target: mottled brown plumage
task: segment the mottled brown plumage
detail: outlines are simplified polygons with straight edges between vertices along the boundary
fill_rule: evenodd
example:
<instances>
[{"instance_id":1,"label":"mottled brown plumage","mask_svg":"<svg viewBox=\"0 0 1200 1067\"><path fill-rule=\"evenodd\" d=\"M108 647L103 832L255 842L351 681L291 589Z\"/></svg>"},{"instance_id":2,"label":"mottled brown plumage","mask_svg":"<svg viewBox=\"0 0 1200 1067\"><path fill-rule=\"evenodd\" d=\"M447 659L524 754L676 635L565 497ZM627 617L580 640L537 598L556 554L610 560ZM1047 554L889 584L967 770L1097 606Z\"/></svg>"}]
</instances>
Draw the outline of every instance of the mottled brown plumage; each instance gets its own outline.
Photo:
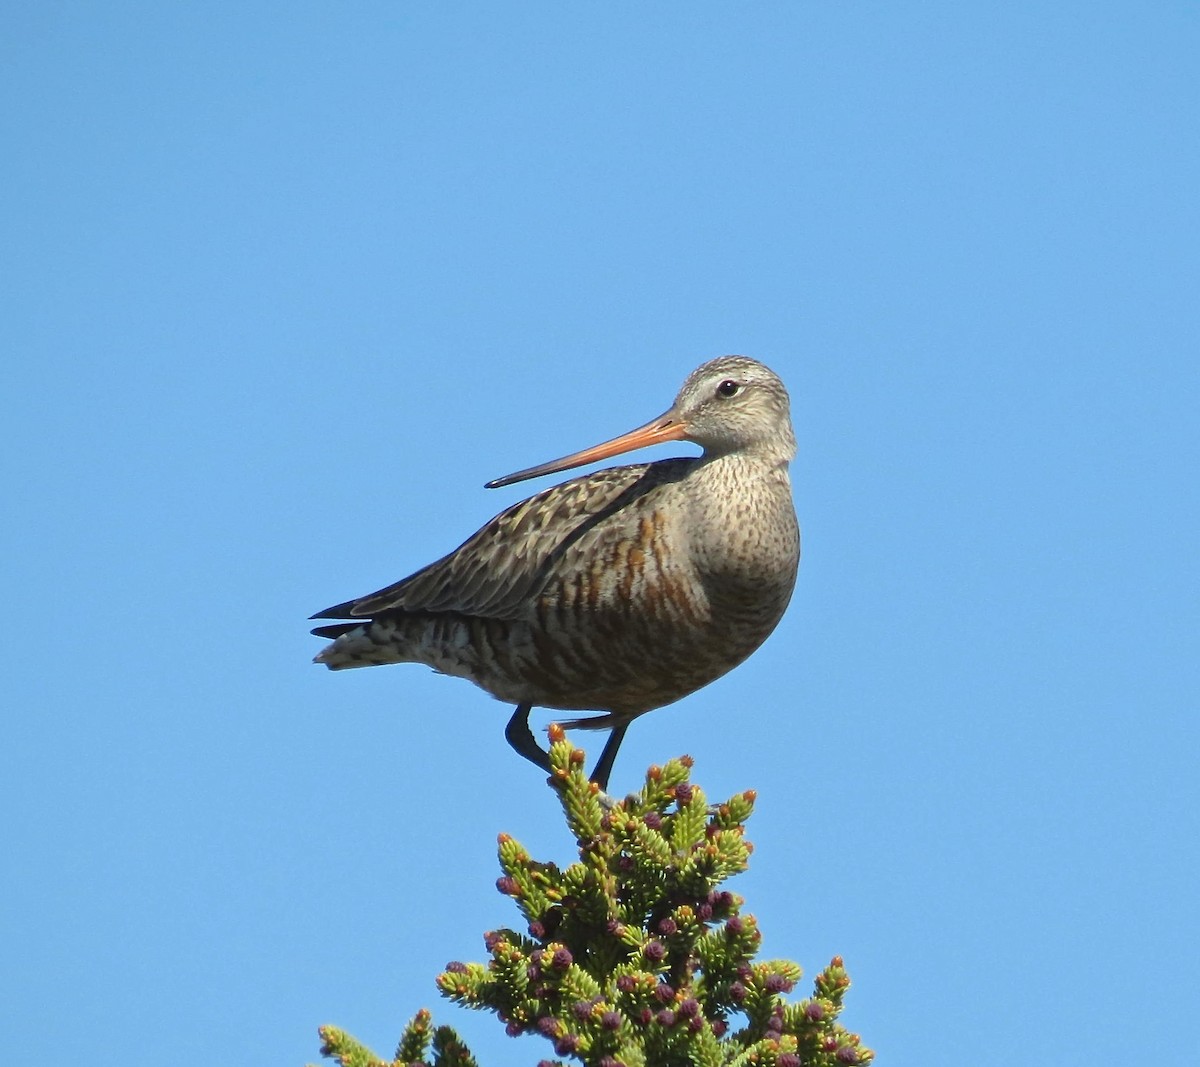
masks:
<instances>
[{"instance_id":1,"label":"mottled brown plumage","mask_svg":"<svg viewBox=\"0 0 1200 1067\"><path fill-rule=\"evenodd\" d=\"M516 750L545 769L547 758L533 740L526 720L531 706L605 713L567 724L613 730L593 777L604 786L626 727L635 717L684 697L719 677L750 655L775 628L791 596L801 547L786 467L795 450L786 389L765 365L732 355L706 363L690 375L670 411L646 426L596 447L488 484L495 486L559 471L662 440L688 439L704 446L704 456L605 469L552 487L502 512L453 553L384 590L325 610L313 618L349 620L312 631L334 639L315 659L333 669L415 661L473 681L495 697L518 704L506 734Z\"/></svg>"}]
</instances>

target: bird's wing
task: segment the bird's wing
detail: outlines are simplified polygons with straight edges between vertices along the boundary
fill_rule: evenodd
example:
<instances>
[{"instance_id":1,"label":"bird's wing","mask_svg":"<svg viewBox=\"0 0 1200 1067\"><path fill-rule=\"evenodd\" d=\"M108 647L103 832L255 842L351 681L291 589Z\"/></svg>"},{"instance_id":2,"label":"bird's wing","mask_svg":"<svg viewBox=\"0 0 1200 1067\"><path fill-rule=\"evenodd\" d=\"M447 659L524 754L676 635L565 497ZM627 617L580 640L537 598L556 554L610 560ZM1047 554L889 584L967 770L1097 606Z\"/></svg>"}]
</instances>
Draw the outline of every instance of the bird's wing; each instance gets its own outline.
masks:
<instances>
[{"instance_id":1,"label":"bird's wing","mask_svg":"<svg viewBox=\"0 0 1200 1067\"><path fill-rule=\"evenodd\" d=\"M440 611L495 618L516 618L524 612L530 599L543 587L556 561L581 538L608 517L665 483L680 479L697 460L677 459L605 469L552 487L513 506L496 516L455 551L408 577L378 592L326 609L312 618L345 619L370 618L389 611Z\"/></svg>"}]
</instances>

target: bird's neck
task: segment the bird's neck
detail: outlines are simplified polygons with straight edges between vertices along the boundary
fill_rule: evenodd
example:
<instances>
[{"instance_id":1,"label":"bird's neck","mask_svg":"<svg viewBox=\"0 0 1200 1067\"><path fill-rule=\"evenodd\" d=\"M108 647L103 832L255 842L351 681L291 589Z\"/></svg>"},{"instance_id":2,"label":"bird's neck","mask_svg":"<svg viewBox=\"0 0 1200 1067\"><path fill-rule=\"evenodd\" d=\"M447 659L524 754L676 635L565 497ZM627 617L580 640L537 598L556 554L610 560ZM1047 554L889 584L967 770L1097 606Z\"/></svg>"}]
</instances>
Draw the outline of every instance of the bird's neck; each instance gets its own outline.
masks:
<instances>
[{"instance_id":1,"label":"bird's neck","mask_svg":"<svg viewBox=\"0 0 1200 1067\"><path fill-rule=\"evenodd\" d=\"M731 530L778 522L781 515L795 517L787 459L780 455L764 452L740 451L703 457L695 474L698 491L689 495L691 519L715 529Z\"/></svg>"},{"instance_id":2,"label":"bird's neck","mask_svg":"<svg viewBox=\"0 0 1200 1067\"><path fill-rule=\"evenodd\" d=\"M696 491L688 494L689 545L692 561L714 608L722 611L765 610L781 613L790 595L799 554L799 530L794 509L786 459L779 456L740 452L706 458L696 473Z\"/></svg>"},{"instance_id":3,"label":"bird's neck","mask_svg":"<svg viewBox=\"0 0 1200 1067\"><path fill-rule=\"evenodd\" d=\"M795 452L764 447L760 449L744 449L727 452L706 452L700 459L699 477L716 486L737 484L745 491L752 490L760 481L769 489L781 487L790 494L789 464Z\"/></svg>"}]
</instances>

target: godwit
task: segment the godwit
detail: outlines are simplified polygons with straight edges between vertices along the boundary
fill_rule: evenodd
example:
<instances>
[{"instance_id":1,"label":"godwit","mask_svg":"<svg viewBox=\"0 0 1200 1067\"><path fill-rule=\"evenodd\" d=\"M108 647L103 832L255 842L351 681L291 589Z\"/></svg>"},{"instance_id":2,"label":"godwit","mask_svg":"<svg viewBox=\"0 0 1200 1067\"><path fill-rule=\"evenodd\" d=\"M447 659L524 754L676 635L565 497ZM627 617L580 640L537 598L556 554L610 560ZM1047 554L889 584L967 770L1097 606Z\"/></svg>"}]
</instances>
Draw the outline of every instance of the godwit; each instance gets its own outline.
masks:
<instances>
[{"instance_id":1,"label":"godwit","mask_svg":"<svg viewBox=\"0 0 1200 1067\"><path fill-rule=\"evenodd\" d=\"M634 718L684 697L726 673L756 650L778 623L793 592L801 544L787 470L796 450L785 386L771 370L744 356L727 356L704 363L687 378L669 411L645 425L602 444L488 483L493 488L577 467L655 443L684 439L703 446L703 455L605 469L556 485L503 511L453 552L396 584L320 612L312 618L350 620L316 628L313 634L334 639L315 659L334 670L397 662L420 662L446 674L467 678L500 700L517 703L505 734L515 751L546 771L550 763L528 728L531 707L604 713L562 725L611 730L591 779L605 789L621 740Z\"/></svg>"}]
</instances>

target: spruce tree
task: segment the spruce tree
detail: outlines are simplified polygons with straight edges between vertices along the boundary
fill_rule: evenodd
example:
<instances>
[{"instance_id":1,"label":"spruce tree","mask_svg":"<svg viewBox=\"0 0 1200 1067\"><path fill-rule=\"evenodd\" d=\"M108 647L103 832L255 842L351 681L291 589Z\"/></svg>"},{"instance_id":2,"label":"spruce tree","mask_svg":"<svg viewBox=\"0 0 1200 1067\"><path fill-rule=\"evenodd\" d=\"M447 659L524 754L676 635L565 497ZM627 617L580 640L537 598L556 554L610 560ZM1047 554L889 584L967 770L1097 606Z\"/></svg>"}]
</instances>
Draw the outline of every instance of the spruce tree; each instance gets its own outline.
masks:
<instances>
[{"instance_id":1,"label":"spruce tree","mask_svg":"<svg viewBox=\"0 0 1200 1067\"><path fill-rule=\"evenodd\" d=\"M836 1067L870 1064L874 1054L838 1022L850 981L838 956L816 976L811 996L791 1003L786 998L802 975L799 965L787 960L756 960L762 934L740 896L720 887L727 879L746 869L752 848L743 831L756 799L751 790L711 807L701 789L690 781L691 759L684 757L649 769L642 791L615 802L586 778L584 754L551 726L550 780L578 849L578 860L565 869L535 860L508 834L499 835L500 892L515 901L524 929L499 928L484 935L488 962L450 963L436 981L442 995L457 1004L494 1013L511 1037L536 1037L555 1058L540 1060L539 1067L572 1064L600 1067ZM345 1067L474 1067L476 1060L450 1026L434 1026L430 1012L423 1009L407 1024L393 1059L382 1059L340 1029L321 1027L322 1053Z\"/></svg>"}]
</instances>

